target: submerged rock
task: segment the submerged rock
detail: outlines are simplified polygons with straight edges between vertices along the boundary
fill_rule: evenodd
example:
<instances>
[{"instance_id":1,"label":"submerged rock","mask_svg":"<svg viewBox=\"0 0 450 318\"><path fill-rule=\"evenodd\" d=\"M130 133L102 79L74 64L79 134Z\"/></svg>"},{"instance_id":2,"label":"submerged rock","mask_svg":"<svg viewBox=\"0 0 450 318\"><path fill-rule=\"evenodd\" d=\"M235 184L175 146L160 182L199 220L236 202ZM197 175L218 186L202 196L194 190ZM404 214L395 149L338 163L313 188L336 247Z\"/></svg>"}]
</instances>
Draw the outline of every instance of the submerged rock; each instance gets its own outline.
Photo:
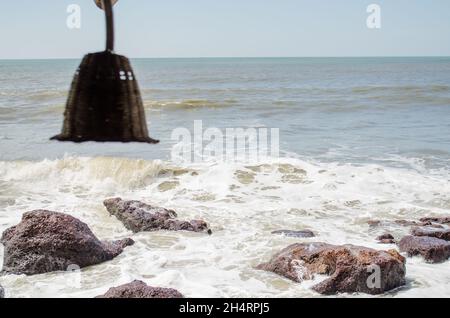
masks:
<instances>
[{"instance_id":1,"label":"submerged rock","mask_svg":"<svg viewBox=\"0 0 450 318\"><path fill-rule=\"evenodd\" d=\"M109 289L107 293L101 296L96 297L98 298L184 298L184 296L175 289L159 288L151 287L141 281L137 281L117 287Z\"/></svg>"},{"instance_id":2,"label":"submerged rock","mask_svg":"<svg viewBox=\"0 0 450 318\"><path fill-rule=\"evenodd\" d=\"M430 222L442 224L450 224L450 216L444 216L440 217L426 217L419 220L422 222Z\"/></svg>"},{"instance_id":3,"label":"submerged rock","mask_svg":"<svg viewBox=\"0 0 450 318\"><path fill-rule=\"evenodd\" d=\"M42 210L28 212L23 215L21 223L4 231L0 242L5 246L4 255L3 272L14 274L22 274L31 275L57 271L65 271L71 266L77 266L81 268L101 263L112 259L122 253L124 248L135 243L130 239L112 242L102 242L97 239L86 224L71 216L61 213Z\"/></svg>"},{"instance_id":4,"label":"submerged rock","mask_svg":"<svg viewBox=\"0 0 450 318\"><path fill-rule=\"evenodd\" d=\"M423 221L419 222L417 221L401 220L397 220L394 222L396 225L405 226L403 227L420 226L426 226L438 228L443 228L443 226L439 224L436 224L430 221Z\"/></svg>"},{"instance_id":5,"label":"submerged rock","mask_svg":"<svg viewBox=\"0 0 450 318\"><path fill-rule=\"evenodd\" d=\"M283 235L288 236L286 237L303 238L310 238L315 237L315 235L312 231L308 230L297 231L289 230L276 230L278 231L273 231L272 234Z\"/></svg>"},{"instance_id":6,"label":"submerged rock","mask_svg":"<svg viewBox=\"0 0 450 318\"><path fill-rule=\"evenodd\" d=\"M387 227L396 226L406 227L419 226L427 226L439 228L443 228L443 226L439 224L436 224L430 221L414 221L408 220L401 219L397 220L371 220L367 221L367 223L371 228L376 227L389 226Z\"/></svg>"},{"instance_id":7,"label":"submerged rock","mask_svg":"<svg viewBox=\"0 0 450 318\"><path fill-rule=\"evenodd\" d=\"M405 226L405 227L412 226L420 225L419 223L415 221L405 220L395 220L394 223L398 225Z\"/></svg>"},{"instance_id":8,"label":"submerged rock","mask_svg":"<svg viewBox=\"0 0 450 318\"><path fill-rule=\"evenodd\" d=\"M350 245L338 246L322 243L305 243L291 245L277 254L267 263L259 265L258 269L270 271L297 282L312 279L316 274L329 275L329 278L313 287L314 290L322 294L329 295L340 293L351 293L358 292L370 294L379 294L396 288L405 284L405 258L394 250L388 251L377 251L369 248ZM380 277L375 277L378 272Z\"/></svg>"},{"instance_id":9,"label":"submerged rock","mask_svg":"<svg viewBox=\"0 0 450 318\"><path fill-rule=\"evenodd\" d=\"M181 221L176 219L177 215L175 211L149 205L139 201L126 201L119 198L105 199L104 204L110 214L115 216L120 221L123 223L125 227L135 233L149 231L165 230L178 231L180 230L196 232L206 232L210 234L212 233L206 222L200 220L186 221Z\"/></svg>"},{"instance_id":10,"label":"submerged rock","mask_svg":"<svg viewBox=\"0 0 450 318\"><path fill-rule=\"evenodd\" d=\"M398 244L401 252L405 252L410 257L421 255L427 262L434 263L440 263L446 261L450 256L450 242L436 238L432 237L424 236L405 236Z\"/></svg>"},{"instance_id":11,"label":"submerged rock","mask_svg":"<svg viewBox=\"0 0 450 318\"><path fill-rule=\"evenodd\" d=\"M5 297L5 293L3 288L4 287L0 286L0 298L4 298Z\"/></svg>"},{"instance_id":12,"label":"submerged rock","mask_svg":"<svg viewBox=\"0 0 450 318\"><path fill-rule=\"evenodd\" d=\"M378 237L377 236L377 241L381 244L395 244L395 239L391 234L387 233L388 234L384 234Z\"/></svg>"},{"instance_id":13,"label":"submerged rock","mask_svg":"<svg viewBox=\"0 0 450 318\"><path fill-rule=\"evenodd\" d=\"M450 241L450 229L439 229L432 227L416 227L411 230L411 234L414 236L422 236L433 237L444 240L449 241Z\"/></svg>"}]
</instances>

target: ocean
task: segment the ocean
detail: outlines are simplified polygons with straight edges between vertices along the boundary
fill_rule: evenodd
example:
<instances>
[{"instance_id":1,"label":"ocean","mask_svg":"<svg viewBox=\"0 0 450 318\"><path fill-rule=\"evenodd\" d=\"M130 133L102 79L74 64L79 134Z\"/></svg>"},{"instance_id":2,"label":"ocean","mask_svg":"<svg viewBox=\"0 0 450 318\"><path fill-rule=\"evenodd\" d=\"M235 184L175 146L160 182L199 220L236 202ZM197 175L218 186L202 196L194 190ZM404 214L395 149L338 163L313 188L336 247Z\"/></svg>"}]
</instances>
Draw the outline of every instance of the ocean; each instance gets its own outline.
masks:
<instances>
[{"instance_id":1,"label":"ocean","mask_svg":"<svg viewBox=\"0 0 450 318\"><path fill-rule=\"evenodd\" d=\"M388 230L400 237L408 232L406 227L369 228L368 220L416 220L422 216L450 214L450 57L399 58L253 58L133 59L132 64L143 95L151 137L162 140L158 145L136 144L59 143L48 139L60 132L65 103L70 83L80 60L0 60L0 162L0 232L18 223L25 211L44 209L68 213L87 223L99 238L111 240L132 236L137 244L112 261L85 269L80 273L54 273L30 277L8 275L0 278L10 297L94 297L110 288L139 278L151 285L176 288L188 297L319 297L309 288L313 282L294 283L270 273L258 271L253 268L281 249L298 241L361 245L378 249L396 248L377 244L374 238ZM202 120L204 128L279 128L280 156L267 156L254 161L235 161L173 162L171 152L177 141L170 138L175 128L193 130L195 120ZM212 226L213 236L179 232L130 233L104 209L101 201L111 197L140 200L177 211L181 219L204 219ZM409 258L407 262L407 286L378 297L450 297L450 274L448 263L431 265L418 258ZM309 229L316 233L316 239L298 239L272 235L272 231L282 229Z\"/></svg>"}]
</instances>

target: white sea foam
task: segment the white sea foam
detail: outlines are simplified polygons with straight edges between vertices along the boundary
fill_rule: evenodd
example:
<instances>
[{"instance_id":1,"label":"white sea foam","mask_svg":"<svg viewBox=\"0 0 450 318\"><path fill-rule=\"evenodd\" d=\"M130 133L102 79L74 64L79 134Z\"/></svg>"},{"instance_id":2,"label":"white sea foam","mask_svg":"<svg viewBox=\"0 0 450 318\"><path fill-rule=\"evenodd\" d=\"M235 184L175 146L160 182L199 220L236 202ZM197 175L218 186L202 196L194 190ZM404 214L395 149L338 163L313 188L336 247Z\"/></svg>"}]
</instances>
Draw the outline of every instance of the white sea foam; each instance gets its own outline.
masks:
<instances>
[{"instance_id":1,"label":"white sea foam","mask_svg":"<svg viewBox=\"0 0 450 318\"><path fill-rule=\"evenodd\" d=\"M366 222L371 219L417 219L425 215L447 215L450 209L449 172L445 170L432 171L383 167L379 165L358 165L315 162L292 158L268 159L256 164L227 163L209 163L181 166L175 166L167 162L114 158L65 157L59 160L0 162L0 231L18 223L23 212L43 208L68 213L86 222L101 239L115 239L131 236L138 242L113 261L81 270L80 289L73 285L72 273L54 273L30 277L20 276L0 276L0 282L11 296L24 297L37 296L60 297L95 296L104 292L110 287L138 279L153 285L177 288L188 297L291 297L318 296L309 289L311 282L296 284L270 273L254 270L256 265L269 259L273 253L299 240L270 234L273 230L286 229L298 230L311 229L318 237L299 241L321 241L336 244L350 243L376 248L396 248L377 245L373 239L385 229L370 229ZM182 219L203 218L212 225L213 236L180 232L130 233L114 218L110 217L102 205L104 199L113 196L140 200L176 210ZM441 296L450 296L450 276L447 263L431 266L420 259L408 259L408 286L396 292L394 296L427 296L431 293ZM407 228L390 228L397 235L406 234Z\"/></svg>"}]
</instances>

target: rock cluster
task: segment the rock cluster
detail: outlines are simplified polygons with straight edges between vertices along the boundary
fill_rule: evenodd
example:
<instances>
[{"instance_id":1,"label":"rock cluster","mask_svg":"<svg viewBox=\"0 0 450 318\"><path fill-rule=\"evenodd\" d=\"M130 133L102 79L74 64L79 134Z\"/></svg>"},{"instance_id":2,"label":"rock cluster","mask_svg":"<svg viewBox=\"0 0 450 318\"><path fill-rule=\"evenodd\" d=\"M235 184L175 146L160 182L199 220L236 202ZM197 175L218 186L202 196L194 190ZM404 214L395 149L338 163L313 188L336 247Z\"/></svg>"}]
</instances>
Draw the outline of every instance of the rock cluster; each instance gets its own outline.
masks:
<instances>
[{"instance_id":1,"label":"rock cluster","mask_svg":"<svg viewBox=\"0 0 450 318\"><path fill-rule=\"evenodd\" d=\"M427 262L434 263L440 263L446 261L450 256L450 242L433 237L421 236L405 236L398 244L401 252L407 253L408 256L411 257L419 255L423 257Z\"/></svg>"},{"instance_id":2,"label":"rock cluster","mask_svg":"<svg viewBox=\"0 0 450 318\"><path fill-rule=\"evenodd\" d=\"M371 220L368 223L370 227L374 227L398 225L404 227L411 227L409 234L403 237L400 241L396 242L391 234L386 234L378 237L377 240L381 243L391 244L396 243L402 253L406 253L408 257L421 256L428 262L433 263L440 263L448 260L450 256L448 251L450 238L450 216L444 216L442 217L426 217L422 218L418 221L400 220L393 221Z\"/></svg>"},{"instance_id":3,"label":"rock cluster","mask_svg":"<svg viewBox=\"0 0 450 318\"><path fill-rule=\"evenodd\" d=\"M386 251L378 251L364 247L349 245L337 246L324 243L298 243L290 246L278 253L267 263L260 265L256 268L276 273L296 282L312 279L316 274L327 275L331 277L313 287L314 290L322 294L329 295L340 293L351 293L360 292L370 294L379 294L396 288L405 284L405 259L396 250ZM373 276L378 273L380 277Z\"/></svg>"},{"instance_id":4,"label":"rock cluster","mask_svg":"<svg viewBox=\"0 0 450 318\"><path fill-rule=\"evenodd\" d=\"M443 216L441 217L427 217L420 219L421 222L425 222L427 223L429 222L441 224L446 224L450 225L450 216Z\"/></svg>"},{"instance_id":5,"label":"rock cluster","mask_svg":"<svg viewBox=\"0 0 450 318\"><path fill-rule=\"evenodd\" d=\"M432 227L416 227L411 230L411 234L414 236L428 237L432 237L437 238L443 240L450 241L450 229L440 229Z\"/></svg>"}]
</instances>

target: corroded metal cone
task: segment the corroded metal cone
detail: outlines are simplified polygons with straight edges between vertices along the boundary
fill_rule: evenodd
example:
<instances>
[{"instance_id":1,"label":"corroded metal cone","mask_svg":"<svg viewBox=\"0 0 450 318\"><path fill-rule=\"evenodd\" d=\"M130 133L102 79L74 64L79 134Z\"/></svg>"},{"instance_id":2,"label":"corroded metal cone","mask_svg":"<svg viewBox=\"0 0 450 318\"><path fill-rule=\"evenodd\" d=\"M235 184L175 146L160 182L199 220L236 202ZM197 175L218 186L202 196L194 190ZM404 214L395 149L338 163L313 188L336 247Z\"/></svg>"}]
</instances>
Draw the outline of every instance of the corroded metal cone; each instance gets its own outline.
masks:
<instances>
[{"instance_id":1,"label":"corroded metal cone","mask_svg":"<svg viewBox=\"0 0 450 318\"><path fill-rule=\"evenodd\" d=\"M52 138L53 140L79 142L93 141L100 142L137 142L156 143L160 142L149 137L143 104L137 81L129 61L126 57L115 54L109 51L105 51L86 55L74 77L68 99L64 116L65 116L62 133Z\"/></svg>"},{"instance_id":2,"label":"corroded metal cone","mask_svg":"<svg viewBox=\"0 0 450 318\"><path fill-rule=\"evenodd\" d=\"M104 9L105 8L104 1L102 0L94 0L94 1L96 4L100 9ZM113 6L117 3L118 0L112 0L111 2Z\"/></svg>"}]
</instances>

